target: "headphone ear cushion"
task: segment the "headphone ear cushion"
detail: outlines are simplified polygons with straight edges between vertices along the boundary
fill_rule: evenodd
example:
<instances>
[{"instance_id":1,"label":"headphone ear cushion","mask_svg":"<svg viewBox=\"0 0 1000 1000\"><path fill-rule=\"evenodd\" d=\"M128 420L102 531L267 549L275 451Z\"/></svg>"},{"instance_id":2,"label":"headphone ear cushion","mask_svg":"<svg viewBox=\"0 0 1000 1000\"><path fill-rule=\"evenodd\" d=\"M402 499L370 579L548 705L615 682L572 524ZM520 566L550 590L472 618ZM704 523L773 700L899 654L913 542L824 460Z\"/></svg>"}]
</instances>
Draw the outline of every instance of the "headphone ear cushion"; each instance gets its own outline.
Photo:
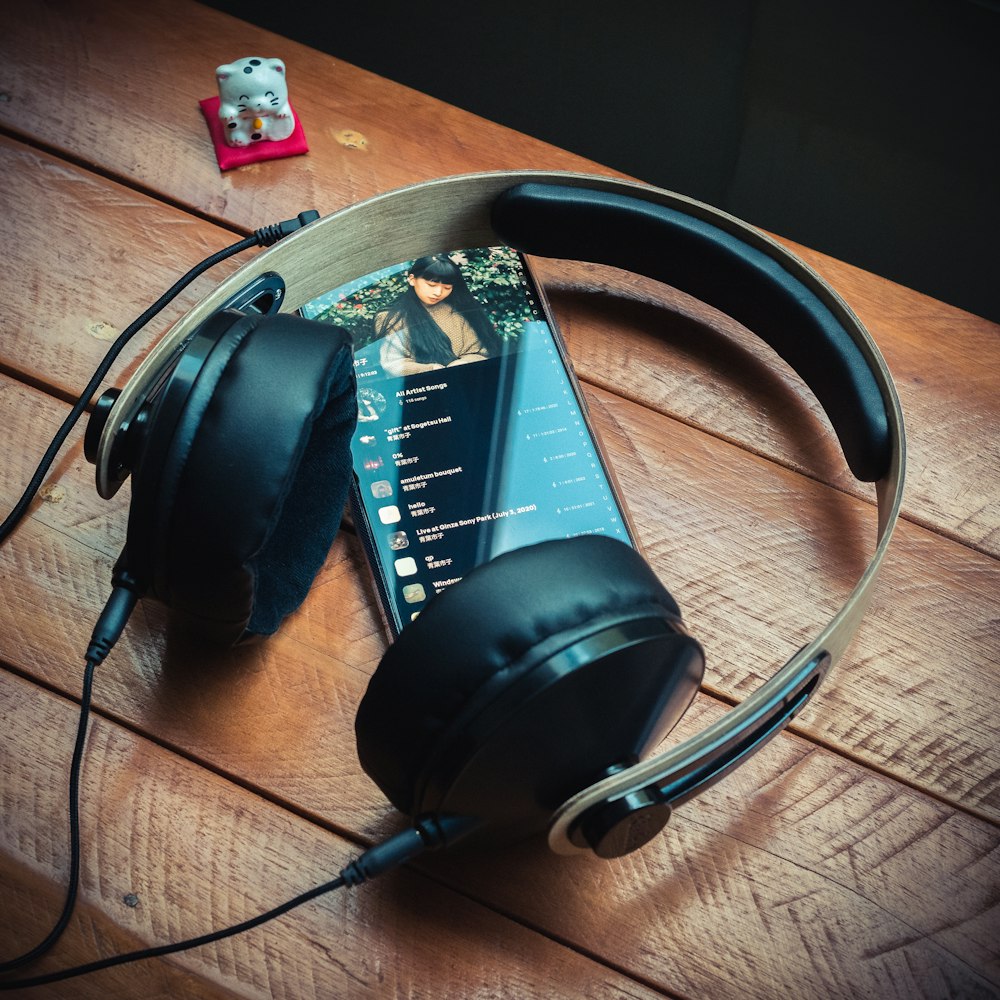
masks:
<instances>
[{"instance_id":1,"label":"headphone ear cushion","mask_svg":"<svg viewBox=\"0 0 1000 1000\"><path fill-rule=\"evenodd\" d=\"M351 475L350 443L357 415L352 355L349 336L339 329L286 314L264 317L229 312L210 318L212 345L174 419L158 427L156 410L135 475L126 557L130 570L158 597L218 642L231 643L252 634L270 634L304 598L337 533Z\"/></svg>"},{"instance_id":2,"label":"headphone ear cushion","mask_svg":"<svg viewBox=\"0 0 1000 1000\"><path fill-rule=\"evenodd\" d=\"M387 651L370 682L356 717L357 746L362 766L396 807L409 814L427 810L422 793L428 766L444 740L463 744L462 727L524 676L573 643L622 622L649 617L664 619L672 633L680 618L678 606L640 555L624 543L602 536L583 536L546 542L509 552L473 570L462 580L434 598ZM683 696L684 710L694 693L693 689Z\"/></svg>"}]
</instances>

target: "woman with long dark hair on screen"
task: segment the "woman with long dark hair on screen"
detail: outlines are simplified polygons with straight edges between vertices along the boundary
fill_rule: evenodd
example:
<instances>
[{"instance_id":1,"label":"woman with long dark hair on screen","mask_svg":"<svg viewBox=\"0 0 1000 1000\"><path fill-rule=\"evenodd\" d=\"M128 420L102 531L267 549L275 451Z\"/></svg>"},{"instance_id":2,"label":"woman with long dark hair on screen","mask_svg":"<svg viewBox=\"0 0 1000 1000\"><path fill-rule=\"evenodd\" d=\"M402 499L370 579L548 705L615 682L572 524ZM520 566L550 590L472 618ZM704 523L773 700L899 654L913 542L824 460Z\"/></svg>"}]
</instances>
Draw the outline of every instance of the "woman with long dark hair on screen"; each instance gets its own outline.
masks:
<instances>
[{"instance_id":1,"label":"woman with long dark hair on screen","mask_svg":"<svg viewBox=\"0 0 1000 1000\"><path fill-rule=\"evenodd\" d=\"M446 255L419 258L410 267L407 276L409 289L375 318L375 334L382 339L380 361L383 368L391 375L405 375L477 361L500 354L503 343L481 303L472 295L458 266Z\"/></svg>"}]
</instances>

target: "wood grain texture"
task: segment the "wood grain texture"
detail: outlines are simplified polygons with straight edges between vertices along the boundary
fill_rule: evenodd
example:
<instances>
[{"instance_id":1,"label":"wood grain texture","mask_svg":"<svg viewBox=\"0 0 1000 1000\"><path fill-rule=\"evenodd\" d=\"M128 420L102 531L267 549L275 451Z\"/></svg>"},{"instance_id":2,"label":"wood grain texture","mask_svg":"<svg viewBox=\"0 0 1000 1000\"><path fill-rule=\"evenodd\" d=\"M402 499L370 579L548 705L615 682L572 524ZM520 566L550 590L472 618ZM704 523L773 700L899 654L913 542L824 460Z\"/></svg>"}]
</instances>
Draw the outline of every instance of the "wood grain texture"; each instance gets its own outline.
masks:
<instances>
[{"instance_id":1,"label":"wood grain texture","mask_svg":"<svg viewBox=\"0 0 1000 1000\"><path fill-rule=\"evenodd\" d=\"M498 867L473 860L434 867L436 876L611 964L618 953L646 956L640 976L671 992L774 996L803 981L822 995L848 995L849 983L877 992L890 980L906 986L898 995L934 995L938 987L987 996L997 960L991 934L997 828L799 740L784 740L676 817L668 836L639 856L609 867L582 862L586 875L533 849L512 852ZM354 761L351 719L368 674L382 651L382 639L352 542L342 539L305 606L274 641L243 653L215 656L168 633L159 609L149 606L101 671L97 698L103 710L293 808L369 839L387 833L394 819ZM86 556L86 544L31 524L3 552L43 553L38 561L15 565L21 606L0 607L5 632L21 626L20 662L71 692L78 672L73 661L103 595L114 546L99 559ZM653 564L686 577L687 564L703 561L705 547L721 549L720 566L730 558L724 505L706 514L704 502L684 503L683 494L707 447L685 448L684 437L699 433L679 425L669 439L643 426L648 411L595 391L590 399L628 491L663 470L651 471L646 449L668 449L674 469L673 537L661 539L653 530L669 511L641 510ZM748 596L739 565L735 583L723 572L673 588L685 606L709 600L692 622L711 652L744 631L746 660L731 662L719 686L750 687L754 660L765 670L769 644L778 655L782 644L761 620L777 616L766 578ZM738 520L755 519L764 534L792 538L780 544L782 568L802 559L807 566L836 540L764 528L783 492L779 480L801 478L761 460L729 447L743 471L723 483L718 442L709 442L718 481L707 492L737 504ZM870 664L854 678L837 671L801 726L808 735L835 720L856 718L854 683L873 688ZM830 532L862 534L868 506L813 482L800 502L830 506ZM763 966L750 982L742 967L764 935L767 954L795 956ZM695 732L721 709L706 701L682 725L681 736ZM878 713L898 705L875 705L851 735L878 733ZM693 967L687 958L707 939L714 961ZM65 616L39 613L46 596L69 609ZM818 925L833 946L817 951L810 929ZM770 515L752 507L758 488L769 497ZM63 568L58 580L43 579L54 565ZM762 473L747 474L746 462L761 464ZM864 559L860 552L845 558L849 566ZM724 928L711 924L722 908ZM799 510L782 515L793 525Z\"/></svg>"},{"instance_id":2,"label":"wood grain texture","mask_svg":"<svg viewBox=\"0 0 1000 1000\"><path fill-rule=\"evenodd\" d=\"M690 626L707 646L711 689L731 698L744 697L831 618L864 566L874 538L872 507L614 395L595 390L591 394L596 419L649 556L686 611ZM986 815L998 816L998 760L992 704L973 693L997 690L991 659L1000 637L995 603L1000 574L997 561L916 526L903 526L874 608L843 667L835 673L826 693L842 710L807 712L801 721L815 736ZM958 634L965 637L964 671L942 675L936 664L950 659ZM80 467L78 485L68 476L61 488L75 497L88 494L90 472ZM12 501L23 474L7 484ZM119 548L125 523L118 520ZM37 453L46 438L37 436Z\"/></svg>"},{"instance_id":3,"label":"wood grain texture","mask_svg":"<svg viewBox=\"0 0 1000 1000\"><path fill-rule=\"evenodd\" d=\"M831 997L879 993L902 996L989 995L1000 975L996 941L995 857L1000 835L994 826L971 818L800 740L780 738L774 746L676 817L664 838L640 854L616 863L554 858L531 846L491 856L434 858L428 870L457 889L614 965L622 954L633 956L629 968L672 993L723 996L781 996L796 988ZM247 767L256 756L276 758L242 780L264 779L272 792L301 798L328 822L362 824L362 814L345 815L345 799L354 796L368 817L363 834L374 837L390 832L397 820L336 756L350 754L350 728L332 732L326 747L315 745L308 723L317 715L336 728L339 713L317 705L313 688L303 693L297 665L286 646L251 679L246 671L217 685L160 683L160 699L170 703L169 718L146 719L149 728L176 739L197 758L214 757L213 768ZM90 816L128 812L123 846L108 847L109 830L97 823L85 862L93 872L136 871L149 901L176 901L161 871L142 875L145 858L121 856L150 840L163 844L158 864L200 877L201 868L190 859L189 837L197 830L212 841L211 864L222 885L243 887L231 843L233 832L216 830L219 793L197 786L197 779L164 779L133 747L108 750L118 768L112 781L92 736L87 768L101 777L86 787ZM10 721L29 719L25 748L6 740L3 761L16 768L19 794L39 795L31 781L40 762L58 785L58 751L69 748L71 709L63 708L64 725L42 727L62 734L40 761L31 743L36 701L50 698L40 691L4 714ZM22 819L11 840L20 846L42 827L51 863L60 857L57 824L36 806L7 802L3 814ZM160 779L189 799L179 833L147 826L153 817L180 809L159 786ZM270 870L275 837L282 860L293 854L283 826L258 844L265 855L249 871ZM682 723L682 736L708 723L721 709L702 700ZM255 801L239 812L240 827L269 830ZM173 938L186 931L162 920L149 927L154 940ZM120 883L102 876L108 882L106 906L113 912ZM289 894L268 880L259 887L273 900ZM146 789L159 808L130 805ZM387 883L374 886L389 894L385 906L403 905ZM296 710L286 687L308 701L308 711ZM39 906L39 922L55 903L50 892ZM286 734L305 726L306 747ZM745 966L755 955L759 965L751 976ZM315 864L330 864L328 847ZM105 946L133 947L115 938ZM817 928L828 944L817 949ZM222 919L235 919L230 902ZM441 947L464 947L450 938ZM343 918L336 908L327 923ZM48 807L56 818L62 802Z\"/></svg>"},{"instance_id":4,"label":"wood grain texture","mask_svg":"<svg viewBox=\"0 0 1000 1000\"><path fill-rule=\"evenodd\" d=\"M357 892L313 903L256 938L55 988L49 996L461 996L1000 997L1000 819L997 655L1000 651L997 327L803 248L794 248L838 288L876 336L897 378L911 433L910 495L875 605L853 646L794 729L674 817L663 838L620 862L554 858L532 844L491 855L446 854ZM243 231L314 206L324 212L406 182L471 170L533 167L587 169L585 161L193 4L69 1L10 18L0 36L0 165L6 177L0 207L10 225L0 325L0 422L7 445L0 469L0 510L13 503L67 406L53 399L83 385L106 342L183 270ZM97 714L87 754L83 906L52 966L222 925L330 875L354 849L393 830L398 819L357 766L353 711L385 647L355 538L342 532L306 602L272 642L218 654L178 633L161 607L144 602L96 681ZM788 371L736 324L674 290L597 266L546 262L540 268L649 556L709 652L706 686L674 736L691 736L752 689L830 616L866 562L875 537L872 498L847 478L823 417ZM128 491L100 502L75 434L27 521L0 553L0 938L4 955L35 939L56 912L65 865L64 782L83 652L124 538ZM240 50L282 55L313 150L308 156L219 175L196 104L215 89L211 69ZM146 104L128 98L153 67L171 67L175 89L146 88ZM203 278L165 315L161 329L213 285ZM144 347L136 344L121 366L132 372ZM365 146L343 144L344 129L364 134Z\"/></svg>"},{"instance_id":5,"label":"wood grain texture","mask_svg":"<svg viewBox=\"0 0 1000 1000\"><path fill-rule=\"evenodd\" d=\"M0 125L183 205L250 229L314 206L324 214L366 196L429 177L491 169L508 169L543 157L553 166L572 170L596 166L582 158L501 127L318 52L193 3L179 5L163 0L136 7L121 0L72 0L68 3L41 3L34 17L14 19L0 43L7 62ZM224 52L280 52L287 65L291 101L304 122L311 154L220 174L197 101L218 91L213 72ZM149 67L159 67L170 73L171 87L148 87ZM351 148L338 140L344 129L365 135L365 147ZM142 102L128 99L129 81L144 81ZM86 94L91 114L79 114L79 94Z\"/></svg>"},{"instance_id":6,"label":"wood grain texture","mask_svg":"<svg viewBox=\"0 0 1000 1000\"><path fill-rule=\"evenodd\" d=\"M246 919L331 878L359 851L355 845L99 717L90 729L82 789L83 873L81 907L56 952L31 968L37 974L95 958L192 936ZM36 990L30 995L57 997L349 997L458 995L470 998L525 994L544 968L548 995L565 997L658 996L656 992L421 876L403 873L380 882L322 897L257 930L163 960L140 962ZM2 920L4 954L29 947L45 932L59 903L58 886L65 877L64 811L65 756L76 726L74 705L0 671L0 715L4 720L4 751L0 761L0 876L7 914Z\"/></svg>"},{"instance_id":7,"label":"wood grain texture","mask_svg":"<svg viewBox=\"0 0 1000 1000\"><path fill-rule=\"evenodd\" d=\"M803 741L782 738L774 753L761 755L671 820L663 844L605 866L594 860L564 859L541 867L528 850L512 851L501 871L478 868L471 859L457 872L441 858L433 859L434 870L450 880L474 885L491 900L576 941L601 941L602 953L633 955L641 974L687 996L992 996L998 989L995 876L997 830L869 773ZM687 733L709 723L721 708L700 699L680 724Z\"/></svg>"},{"instance_id":8,"label":"wood grain texture","mask_svg":"<svg viewBox=\"0 0 1000 1000\"><path fill-rule=\"evenodd\" d=\"M4 199L13 219L27 235L10 253L10 337L4 337L0 365L69 394L79 390L108 345L105 338L118 331L179 274L178 260L188 264L224 244L229 235L44 155L5 141L0 147L10 180ZM864 492L847 474L828 425L816 403L793 374L744 329L704 305L649 281L590 266L542 263L541 270L583 377L855 492ZM925 456L918 443L947 424L936 415L954 413L953 403L925 391L907 396L905 383L900 383L909 416L910 478L906 515L991 552L999 513L994 479L974 476L976 468L990 469L1000 434L994 434L988 404L997 339L993 325L953 310L951 319L965 321L951 341L951 368L932 383L952 396L962 368L970 375L963 381L973 410L987 416L965 422L984 438L973 462L957 449L940 447ZM122 246L69 259L68 247L82 243L91 247L108 224L126 226ZM136 342L143 343L191 304L212 280L206 276ZM147 244L158 269L147 267L123 247ZM932 357L910 356L909 366L932 374L942 368ZM119 371L125 375L138 348L129 348ZM899 298L904 289L867 277ZM888 332L882 343L891 356L897 339ZM913 352L926 354L925 339L913 342ZM44 280L28 270L40 259ZM228 263L217 270L219 277L236 265ZM863 287L863 272L855 272L855 284ZM127 208L121 215L108 207L122 204ZM910 408L924 398L924 410ZM126 223L139 217L138 228Z\"/></svg>"},{"instance_id":9,"label":"wood grain texture","mask_svg":"<svg viewBox=\"0 0 1000 1000\"><path fill-rule=\"evenodd\" d=\"M850 996L851 989L904 996L989 995L1000 975L994 934L997 829L801 740L784 737L736 774L676 816L666 836L636 856L613 864L552 858L533 846L493 857L436 859L430 870L456 888L615 966L628 954L630 969L671 993L722 996L781 996L797 985L819 995ZM338 652L381 641L364 594L347 601L357 568L335 553L320 582L320 591L335 588L336 608L312 598L289 630L249 655L218 657L162 639L162 621L142 619L98 675L98 702L160 740L292 809L369 839L389 833L397 821L354 761L351 719L367 673L338 662ZM146 786L150 767L120 750L129 763L114 785L88 789L94 807L117 814L133 780ZM130 849L149 840L163 844L168 867L187 857L184 837L135 824L126 837ZM58 648L62 632L51 634L52 622L73 621L85 633L87 609L68 615L38 613L23 638ZM356 622L352 642L322 650L313 645L334 612ZM18 802L3 813L44 829L53 860L60 857L56 824ZM78 592L84 565L58 544L49 553ZM683 721L679 736L688 735L712 720L721 708L703 700ZM122 862L106 845L86 859L91 871L112 871ZM79 672L69 658L52 679L72 690ZM185 791L210 816L214 799L201 789ZM24 784L36 773L37 751L25 752ZM21 751L5 740L4 761L20 759ZM101 585L86 583L90 601L100 600ZM156 882L145 890L150 899L162 899ZM5 716L12 721L32 714L17 708ZM260 824L254 809L243 821L256 829ZM61 770L41 760L54 782ZM91 835L102 843L108 832L99 826ZM17 568L29 580L35 566ZM52 912L52 893L40 912ZM57 745L68 753L67 733ZM35 606L28 587L24 604ZM817 947L817 929L827 944Z\"/></svg>"},{"instance_id":10,"label":"wood grain texture","mask_svg":"<svg viewBox=\"0 0 1000 1000\"><path fill-rule=\"evenodd\" d=\"M4 293L10 308L4 311L0 344L0 368L48 387L75 400L118 335L191 266L240 237L167 206L151 198L0 135L0 169L7 181L0 189L0 213L18 237L5 259ZM223 275L234 269L238 262L225 262L186 290L123 351L108 386L132 370L137 355L146 348L151 337L189 309Z\"/></svg>"},{"instance_id":11,"label":"wood grain texture","mask_svg":"<svg viewBox=\"0 0 1000 1000\"><path fill-rule=\"evenodd\" d=\"M854 494L868 495L868 487L855 481L847 469L826 415L793 371L744 327L677 290L603 267L542 261L535 262L568 340L577 370L584 378ZM900 395L907 428L908 474L903 516L995 556L1000 555L1000 423L994 403L1000 381L1000 327L859 270L787 244L838 290L866 325L885 356Z\"/></svg>"}]
</instances>

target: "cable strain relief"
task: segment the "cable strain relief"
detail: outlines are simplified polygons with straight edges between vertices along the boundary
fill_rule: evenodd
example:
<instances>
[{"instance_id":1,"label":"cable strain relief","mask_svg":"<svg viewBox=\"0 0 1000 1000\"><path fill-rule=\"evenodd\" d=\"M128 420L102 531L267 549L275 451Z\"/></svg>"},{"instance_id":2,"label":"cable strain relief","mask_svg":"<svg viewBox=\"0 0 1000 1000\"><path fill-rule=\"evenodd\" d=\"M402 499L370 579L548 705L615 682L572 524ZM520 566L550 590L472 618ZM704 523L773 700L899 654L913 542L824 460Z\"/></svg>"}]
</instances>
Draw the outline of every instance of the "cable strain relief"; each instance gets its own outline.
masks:
<instances>
[{"instance_id":1,"label":"cable strain relief","mask_svg":"<svg viewBox=\"0 0 1000 1000\"><path fill-rule=\"evenodd\" d=\"M257 242L260 247L269 247L279 241L282 237L279 224L275 224L255 230L254 235Z\"/></svg>"},{"instance_id":2,"label":"cable strain relief","mask_svg":"<svg viewBox=\"0 0 1000 1000\"><path fill-rule=\"evenodd\" d=\"M254 237L260 247L270 247L283 238L320 218L318 211L314 210L309 210L299 214L295 219L287 220L254 230Z\"/></svg>"},{"instance_id":3,"label":"cable strain relief","mask_svg":"<svg viewBox=\"0 0 1000 1000\"><path fill-rule=\"evenodd\" d=\"M451 846L472 833L482 825L482 820L468 816L447 814L442 815L426 814L415 819L415 827L428 849L437 849Z\"/></svg>"},{"instance_id":4,"label":"cable strain relief","mask_svg":"<svg viewBox=\"0 0 1000 1000\"><path fill-rule=\"evenodd\" d=\"M113 589L95 625L86 654L86 660L99 664L103 662L120 637L140 597L140 591L137 583L125 567L123 554L116 565L112 579Z\"/></svg>"},{"instance_id":5,"label":"cable strain relief","mask_svg":"<svg viewBox=\"0 0 1000 1000\"><path fill-rule=\"evenodd\" d=\"M448 846L467 835L480 826L481 821L463 816L427 816L416 818L414 827L399 832L385 841L370 848L350 863L339 874L347 886L354 887L415 858L427 850Z\"/></svg>"},{"instance_id":6,"label":"cable strain relief","mask_svg":"<svg viewBox=\"0 0 1000 1000\"><path fill-rule=\"evenodd\" d=\"M414 827L403 831L370 848L342 869L340 876L347 886L355 887L384 872L390 870L423 853L426 847L419 833Z\"/></svg>"}]
</instances>

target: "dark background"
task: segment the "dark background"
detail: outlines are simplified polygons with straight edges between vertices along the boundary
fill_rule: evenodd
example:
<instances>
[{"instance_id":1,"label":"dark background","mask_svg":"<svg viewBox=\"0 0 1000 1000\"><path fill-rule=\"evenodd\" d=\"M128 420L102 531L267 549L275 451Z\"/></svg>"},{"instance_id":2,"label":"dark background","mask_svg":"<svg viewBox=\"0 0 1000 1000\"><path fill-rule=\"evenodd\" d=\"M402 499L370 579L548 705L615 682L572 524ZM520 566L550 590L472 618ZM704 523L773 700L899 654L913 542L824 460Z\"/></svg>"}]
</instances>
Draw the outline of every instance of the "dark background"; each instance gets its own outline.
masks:
<instances>
[{"instance_id":1,"label":"dark background","mask_svg":"<svg viewBox=\"0 0 1000 1000\"><path fill-rule=\"evenodd\" d=\"M1000 322L1000 257L994 235L1000 228L1000 1L990 0L609 0L454 0L449 4L327 0L210 0L209 5L649 182L698 198L771 231Z\"/></svg>"}]
</instances>

